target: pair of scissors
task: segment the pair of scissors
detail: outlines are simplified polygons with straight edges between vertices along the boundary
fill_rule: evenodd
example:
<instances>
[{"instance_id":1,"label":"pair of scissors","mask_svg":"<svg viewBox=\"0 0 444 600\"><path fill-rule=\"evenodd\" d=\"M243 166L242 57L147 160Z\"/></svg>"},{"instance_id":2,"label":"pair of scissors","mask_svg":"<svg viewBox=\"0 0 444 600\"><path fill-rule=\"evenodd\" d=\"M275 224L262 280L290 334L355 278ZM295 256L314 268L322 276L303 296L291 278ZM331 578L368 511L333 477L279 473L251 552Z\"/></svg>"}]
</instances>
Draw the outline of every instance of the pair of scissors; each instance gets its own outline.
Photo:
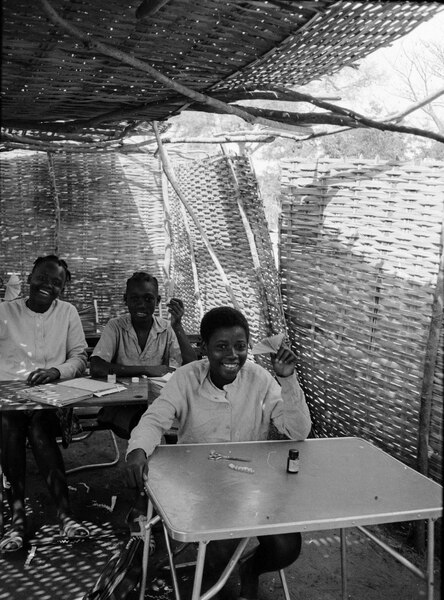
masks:
<instances>
[{"instance_id":1,"label":"pair of scissors","mask_svg":"<svg viewBox=\"0 0 444 600\"><path fill-rule=\"evenodd\" d=\"M229 460L234 461L251 462L251 459L245 458L236 457L228 455L224 455L214 450L211 450L210 455L209 453L208 459L213 460Z\"/></svg>"}]
</instances>

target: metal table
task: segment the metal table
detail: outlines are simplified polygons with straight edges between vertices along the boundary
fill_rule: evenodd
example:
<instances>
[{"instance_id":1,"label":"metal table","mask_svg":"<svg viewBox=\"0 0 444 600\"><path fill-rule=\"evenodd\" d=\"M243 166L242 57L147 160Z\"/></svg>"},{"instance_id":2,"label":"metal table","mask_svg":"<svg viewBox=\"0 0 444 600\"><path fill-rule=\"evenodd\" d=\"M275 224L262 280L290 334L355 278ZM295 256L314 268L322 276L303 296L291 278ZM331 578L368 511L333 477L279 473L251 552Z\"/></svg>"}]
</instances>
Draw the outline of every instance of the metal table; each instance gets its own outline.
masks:
<instances>
[{"instance_id":1,"label":"metal table","mask_svg":"<svg viewBox=\"0 0 444 600\"><path fill-rule=\"evenodd\" d=\"M361 438L335 438L331 439L311 439L303 442L277 441L159 446L150 459L147 492L150 498L144 557L144 569L147 573L150 528L155 521L161 519L167 537L184 542L199 543L192 600L211 598L219 590L228 578L250 538L261 535L322 530L340 528L341 535L342 597L347 598L345 527L358 527L414 572L427 580L427 600L433 599L434 522L442 513L442 487ZM368 532L361 526L419 519L428 519L428 549L427 572L423 573L411 563ZM237 537L241 541L220 582L200 597L206 546L209 541ZM209 453L213 449L223 454L252 459L250 463L234 463L253 467L253 475L229 469L227 460L208 460ZM296 475L285 472L289 448L297 448L300 452L300 471ZM179 592L170 549L167 543L176 596ZM159 515L151 520L153 506ZM141 599L145 590L141 589Z\"/></svg>"}]
</instances>

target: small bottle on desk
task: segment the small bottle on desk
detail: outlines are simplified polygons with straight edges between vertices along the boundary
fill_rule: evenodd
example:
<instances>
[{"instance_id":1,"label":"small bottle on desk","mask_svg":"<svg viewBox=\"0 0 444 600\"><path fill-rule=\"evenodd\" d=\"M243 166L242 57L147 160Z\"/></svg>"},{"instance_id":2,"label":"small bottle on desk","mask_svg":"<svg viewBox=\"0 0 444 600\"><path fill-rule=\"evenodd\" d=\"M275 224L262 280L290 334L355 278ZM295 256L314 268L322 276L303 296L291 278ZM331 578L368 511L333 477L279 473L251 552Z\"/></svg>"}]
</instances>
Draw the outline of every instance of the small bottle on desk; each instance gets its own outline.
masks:
<instances>
[{"instance_id":1,"label":"small bottle on desk","mask_svg":"<svg viewBox=\"0 0 444 600\"><path fill-rule=\"evenodd\" d=\"M298 473L299 471L299 451L295 449L290 449L289 452L287 462L287 472L290 473Z\"/></svg>"},{"instance_id":2,"label":"small bottle on desk","mask_svg":"<svg viewBox=\"0 0 444 600\"><path fill-rule=\"evenodd\" d=\"M107 376L107 382L110 383L116 384L116 374L111 370L110 370Z\"/></svg>"}]
</instances>

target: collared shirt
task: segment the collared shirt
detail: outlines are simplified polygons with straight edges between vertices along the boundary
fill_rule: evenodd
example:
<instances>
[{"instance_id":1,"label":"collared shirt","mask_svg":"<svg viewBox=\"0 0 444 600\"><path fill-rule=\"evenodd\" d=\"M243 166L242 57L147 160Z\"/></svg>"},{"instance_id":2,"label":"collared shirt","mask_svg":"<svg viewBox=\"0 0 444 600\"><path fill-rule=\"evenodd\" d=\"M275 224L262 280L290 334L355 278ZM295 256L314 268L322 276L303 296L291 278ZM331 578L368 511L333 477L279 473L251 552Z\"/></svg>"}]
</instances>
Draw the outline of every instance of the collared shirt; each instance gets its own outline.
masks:
<instances>
[{"instance_id":1,"label":"collared shirt","mask_svg":"<svg viewBox=\"0 0 444 600\"><path fill-rule=\"evenodd\" d=\"M128 366L143 366L170 365L176 367L182 364L181 351L175 334L168 321L153 315L153 322L144 349L140 348L136 332L132 324L130 315L125 315L110 319L105 327L98 342L91 356L98 356L106 361Z\"/></svg>"},{"instance_id":2,"label":"collared shirt","mask_svg":"<svg viewBox=\"0 0 444 600\"><path fill-rule=\"evenodd\" d=\"M246 362L233 382L220 389L215 386L209 377L209 360L205 359L189 363L177 370L165 386L160 395L146 411L133 431L129 443L127 453L138 448L143 449L148 458L160 442L162 434L170 428L175 418L179 421L178 443L189 443L255 441L267 439L270 422L272 421L278 430L292 439L305 439L310 431L311 421L309 412L303 392L299 385L296 374L285 378L278 378L279 384L264 368L250 361Z\"/></svg>"},{"instance_id":3,"label":"collared shirt","mask_svg":"<svg viewBox=\"0 0 444 600\"><path fill-rule=\"evenodd\" d=\"M43 313L34 312L26 306L27 297L0 303L0 380L25 380L30 373L38 368L49 368L56 367L60 372L61 379L72 378L80 375L86 370L87 358L86 350L87 345L79 315L75 307L70 303L57 299L52 303L48 310Z\"/></svg>"}]
</instances>

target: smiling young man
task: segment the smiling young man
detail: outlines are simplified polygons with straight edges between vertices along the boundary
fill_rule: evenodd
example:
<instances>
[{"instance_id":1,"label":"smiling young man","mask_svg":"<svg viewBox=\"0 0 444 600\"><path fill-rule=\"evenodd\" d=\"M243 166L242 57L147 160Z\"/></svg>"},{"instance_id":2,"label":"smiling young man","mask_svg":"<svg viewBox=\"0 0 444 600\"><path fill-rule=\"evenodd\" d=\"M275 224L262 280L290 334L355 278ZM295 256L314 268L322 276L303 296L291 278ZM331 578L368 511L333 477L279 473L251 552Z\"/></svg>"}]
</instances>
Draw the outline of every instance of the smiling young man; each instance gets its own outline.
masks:
<instances>
[{"instance_id":1,"label":"smiling young man","mask_svg":"<svg viewBox=\"0 0 444 600\"><path fill-rule=\"evenodd\" d=\"M66 262L53 255L37 258L28 279L29 297L0 303L0 381L22 380L31 385L45 384L63 378L72 378L80 375L85 371L87 359L85 338L80 318L74 306L59 299L67 281L71 278ZM26 444L28 440L41 473L46 482L56 506L61 533L68 537L86 537L89 533L86 527L72 519L63 458L56 438L62 434L58 412L54 410L4 411L1 416L3 457L1 463L10 486L8 496L12 517L11 526L0 542L0 550L7 552L19 550L23 547L26 535L25 492L26 460ZM66 418L65 408L61 414Z\"/></svg>"},{"instance_id":2,"label":"smiling young man","mask_svg":"<svg viewBox=\"0 0 444 600\"><path fill-rule=\"evenodd\" d=\"M196 356L181 323L184 312L182 300L172 298L168 305L171 317L170 322L153 314L160 300L157 278L145 272L136 272L127 280L124 298L129 314L110 319L105 327L98 343L91 357L91 376L102 377L112 372L118 376L161 376L176 367L194 360Z\"/></svg>"},{"instance_id":3,"label":"smiling young man","mask_svg":"<svg viewBox=\"0 0 444 600\"><path fill-rule=\"evenodd\" d=\"M311 422L309 411L295 372L296 357L289 348L282 346L271 360L277 381L263 368L247 359L249 335L248 322L240 312L230 307L218 307L204 314L201 324L202 350L206 357L178 369L163 389L161 394L142 416L138 425L133 431L128 446L126 467L128 484L142 491L148 475L147 460L160 442L162 434L170 428L175 417L179 421L178 443L198 443L254 441L267 439L271 421L280 432L295 440L304 440L310 432ZM282 569L298 558L301 546L300 533L260 537L257 550L241 566L241 598L256 600L258 591L258 578L261 573ZM233 553L236 541L224 540L210 543L207 550L207 572L217 577Z\"/></svg>"},{"instance_id":4,"label":"smiling young man","mask_svg":"<svg viewBox=\"0 0 444 600\"><path fill-rule=\"evenodd\" d=\"M118 377L145 376L152 377L161 376L179 366L195 360L196 356L182 325L184 310L182 300L172 298L168 304L171 321L155 316L154 312L160 300L157 278L145 272L136 272L127 280L124 298L129 314L110 319L104 329L99 341L92 354L90 364L90 372L93 377L103 377L112 372ZM101 408L98 417L99 422L109 427L119 436L128 439L133 428L145 410L137 406L115 406Z\"/></svg>"}]
</instances>

